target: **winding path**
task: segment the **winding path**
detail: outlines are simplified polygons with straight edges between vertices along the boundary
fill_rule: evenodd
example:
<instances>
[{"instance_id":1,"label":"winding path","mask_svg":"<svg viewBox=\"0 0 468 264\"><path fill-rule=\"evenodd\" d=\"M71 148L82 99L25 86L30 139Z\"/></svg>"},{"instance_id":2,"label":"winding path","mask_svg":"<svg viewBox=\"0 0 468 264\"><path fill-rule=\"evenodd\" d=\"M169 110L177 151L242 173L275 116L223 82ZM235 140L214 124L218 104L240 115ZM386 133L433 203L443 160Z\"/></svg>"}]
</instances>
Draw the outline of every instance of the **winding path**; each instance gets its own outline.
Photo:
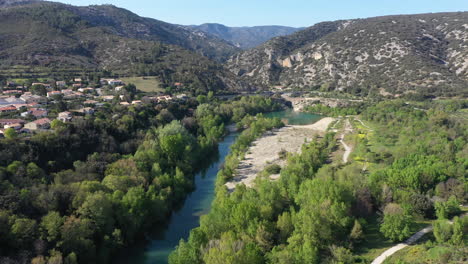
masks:
<instances>
[{"instance_id":1,"label":"winding path","mask_svg":"<svg viewBox=\"0 0 468 264\"><path fill-rule=\"evenodd\" d=\"M344 139L346 132L351 131L352 131L352 128L350 123L348 119L346 119L345 127L345 131L341 135L339 140L343 146L345 150L344 154L343 155L343 162L346 163L348 162L349 156L351 154L352 150L352 148L344 142Z\"/></svg>"},{"instance_id":2,"label":"winding path","mask_svg":"<svg viewBox=\"0 0 468 264\"><path fill-rule=\"evenodd\" d=\"M389 257L398 251L414 243L418 240L423 236L433 230L433 226L431 225L419 231L409 238L403 243L401 243L389 249L384 252L374 260L371 264L381 264ZM467 216L468 215L466 212L465 214L460 216L462 218ZM453 220L449 220L449 224L453 224ZM464 207L466 206L462 206L460 207Z\"/></svg>"},{"instance_id":3,"label":"winding path","mask_svg":"<svg viewBox=\"0 0 468 264\"><path fill-rule=\"evenodd\" d=\"M420 239L423 236L428 233L432 231L433 229L432 225L431 225L419 231L409 238L403 243L397 244L398 245L392 247L384 252L374 260L371 264L381 264L389 257L398 251L406 247Z\"/></svg>"}]
</instances>

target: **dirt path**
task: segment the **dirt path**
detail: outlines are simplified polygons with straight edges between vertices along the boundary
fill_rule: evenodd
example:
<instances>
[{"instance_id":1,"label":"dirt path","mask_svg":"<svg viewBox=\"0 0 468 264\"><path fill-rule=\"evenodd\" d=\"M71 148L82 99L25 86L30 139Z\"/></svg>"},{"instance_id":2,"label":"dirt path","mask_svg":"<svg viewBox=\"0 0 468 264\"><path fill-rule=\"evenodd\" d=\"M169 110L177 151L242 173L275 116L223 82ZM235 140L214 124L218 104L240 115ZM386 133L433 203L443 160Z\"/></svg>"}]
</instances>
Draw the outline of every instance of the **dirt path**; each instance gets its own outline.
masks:
<instances>
[{"instance_id":1,"label":"dirt path","mask_svg":"<svg viewBox=\"0 0 468 264\"><path fill-rule=\"evenodd\" d=\"M345 150L344 154L343 155L343 162L346 163L348 162L349 156L351 154L352 150L352 148L344 142L344 138L347 132L352 132L352 127L349 121L349 119L346 119L344 132L341 135L339 140L343 146Z\"/></svg>"},{"instance_id":2,"label":"dirt path","mask_svg":"<svg viewBox=\"0 0 468 264\"><path fill-rule=\"evenodd\" d=\"M414 243L426 234L432 231L433 230L433 226L431 225L419 231L409 238L403 243L401 243L389 249L384 252L374 260L371 264L382 264L389 257L398 251ZM453 225L453 223L452 219L448 222ZM468 215L466 214L463 215L459 217L465 217Z\"/></svg>"},{"instance_id":3,"label":"dirt path","mask_svg":"<svg viewBox=\"0 0 468 264\"><path fill-rule=\"evenodd\" d=\"M248 187L252 187L254 181L259 173L269 164L277 164L284 167L286 161L279 158L279 152L282 150L292 153L299 153L303 144L312 140L315 135L323 135L329 126L335 119L327 117L322 119L315 123L310 125L290 125L277 130L267 132L253 143L245 156L244 160L241 161L233 179L225 184L229 191L234 190L237 184L243 183ZM277 179L280 175L271 175L271 179Z\"/></svg>"},{"instance_id":4,"label":"dirt path","mask_svg":"<svg viewBox=\"0 0 468 264\"><path fill-rule=\"evenodd\" d=\"M423 236L428 233L432 231L433 229L432 225L430 226L425 228L419 231L412 236L403 243L401 243L389 249L384 252L374 260L371 264L381 264L389 257L398 251L406 247L420 239Z\"/></svg>"}]
</instances>

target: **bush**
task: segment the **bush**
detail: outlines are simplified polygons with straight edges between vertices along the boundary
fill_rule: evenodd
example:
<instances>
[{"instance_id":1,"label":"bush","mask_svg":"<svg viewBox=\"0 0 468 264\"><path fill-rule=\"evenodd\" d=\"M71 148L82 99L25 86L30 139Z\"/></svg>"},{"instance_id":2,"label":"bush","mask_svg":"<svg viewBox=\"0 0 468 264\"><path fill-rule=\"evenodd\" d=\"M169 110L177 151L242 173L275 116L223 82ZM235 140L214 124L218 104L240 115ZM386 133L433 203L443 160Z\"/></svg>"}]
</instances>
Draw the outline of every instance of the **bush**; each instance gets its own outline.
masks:
<instances>
[{"instance_id":1,"label":"bush","mask_svg":"<svg viewBox=\"0 0 468 264\"><path fill-rule=\"evenodd\" d=\"M272 165L268 165L265 169L265 171L269 174L267 175L279 174L281 170L281 166L280 166L276 164L270 164Z\"/></svg>"}]
</instances>

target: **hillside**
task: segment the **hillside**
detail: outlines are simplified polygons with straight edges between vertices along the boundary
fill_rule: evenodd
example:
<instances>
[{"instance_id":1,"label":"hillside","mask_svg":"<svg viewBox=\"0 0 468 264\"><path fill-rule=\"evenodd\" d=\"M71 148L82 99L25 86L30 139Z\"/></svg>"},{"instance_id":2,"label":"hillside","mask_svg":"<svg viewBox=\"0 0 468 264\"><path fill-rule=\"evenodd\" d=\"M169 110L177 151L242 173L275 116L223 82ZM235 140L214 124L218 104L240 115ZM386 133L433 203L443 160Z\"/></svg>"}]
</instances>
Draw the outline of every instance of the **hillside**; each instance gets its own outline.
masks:
<instances>
[{"instance_id":1,"label":"hillside","mask_svg":"<svg viewBox=\"0 0 468 264\"><path fill-rule=\"evenodd\" d=\"M374 18L320 23L291 35L276 38L256 48L235 55L227 63L231 71L264 87L273 86L306 88L328 90L344 90L356 93L379 92L396 94L415 91L433 95L466 92L468 77L468 11L458 13L443 13L378 17Z\"/></svg>"},{"instance_id":2,"label":"hillside","mask_svg":"<svg viewBox=\"0 0 468 264\"><path fill-rule=\"evenodd\" d=\"M275 37L289 35L302 29L303 28L299 28L280 26L266 26L244 27L229 27L221 24L211 23L207 23L200 25L194 26L190 26L190 27L212 35L227 41L232 44L242 49L248 49L253 48L260 45L269 40Z\"/></svg>"},{"instance_id":3,"label":"hillside","mask_svg":"<svg viewBox=\"0 0 468 264\"><path fill-rule=\"evenodd\" d=\"M159 75L164 83L181 82L191 84L195 88L239 89L244 87L238 84L236 77L215 61L221 61L236 52L237 48L222 40L181 27L156 20L140 17L126 10L109 5L99 6L79 7L49 2L39 2L31 4L16 5L0 9L0 74L6 75L23 74L37 74L38 69L45 69L55 72L69 72L89 70L98 71L105 70L120 74Z\"/></svg>"}]
</instances>

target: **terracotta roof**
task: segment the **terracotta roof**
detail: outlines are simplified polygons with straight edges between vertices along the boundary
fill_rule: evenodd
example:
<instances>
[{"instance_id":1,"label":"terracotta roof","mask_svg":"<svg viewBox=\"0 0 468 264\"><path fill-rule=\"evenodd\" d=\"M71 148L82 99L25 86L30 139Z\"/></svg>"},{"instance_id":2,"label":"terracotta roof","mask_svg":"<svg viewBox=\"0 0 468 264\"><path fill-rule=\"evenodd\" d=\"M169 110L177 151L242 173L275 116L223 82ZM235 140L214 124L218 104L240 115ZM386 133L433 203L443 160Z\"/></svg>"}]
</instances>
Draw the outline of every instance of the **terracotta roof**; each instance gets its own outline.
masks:
<instances>
[{"instance_id":1,"label":"terracotta roof","mask_svg":"<svg viewBox=\"0 0 468 264\"><path fill-rule=\"evenodd\" d=\"M0 119L0 124L6 124L21 123L25 123L25 121L21 119Z\"/></svg>"},{"instance_id":2,"label":"terracotta roof","mask_svg":"<svg viewBox=\"0 0 468 264\"><path fill-rule=\"evenodd\" d=\"M35 121L32 122L39 125L42 125L47 124L51 122L48 118L41 118L43 119L39 119Z\"/></svg>"}]
</instances>

